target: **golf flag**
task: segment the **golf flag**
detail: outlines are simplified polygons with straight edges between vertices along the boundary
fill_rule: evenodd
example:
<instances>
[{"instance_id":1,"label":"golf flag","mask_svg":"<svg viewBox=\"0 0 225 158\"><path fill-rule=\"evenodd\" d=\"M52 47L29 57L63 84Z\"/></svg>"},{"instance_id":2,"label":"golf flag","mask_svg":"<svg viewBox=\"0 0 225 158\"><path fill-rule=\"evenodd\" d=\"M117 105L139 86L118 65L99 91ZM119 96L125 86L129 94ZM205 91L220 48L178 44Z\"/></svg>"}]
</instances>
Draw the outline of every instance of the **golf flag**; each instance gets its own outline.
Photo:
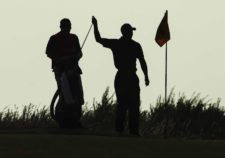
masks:
<instances>
[{"instance_id":1,"label":"golf flag","mask_svg":"<svg viewBox=\"0 0 225 158\"><path fill-rule=\"evenodd\" d=\"M159 26L158 27L155 38L155 40L160 47L161 47L170 40L170 33L168 23L168 12L167 10Z\"/></svg>"}]
</instances>

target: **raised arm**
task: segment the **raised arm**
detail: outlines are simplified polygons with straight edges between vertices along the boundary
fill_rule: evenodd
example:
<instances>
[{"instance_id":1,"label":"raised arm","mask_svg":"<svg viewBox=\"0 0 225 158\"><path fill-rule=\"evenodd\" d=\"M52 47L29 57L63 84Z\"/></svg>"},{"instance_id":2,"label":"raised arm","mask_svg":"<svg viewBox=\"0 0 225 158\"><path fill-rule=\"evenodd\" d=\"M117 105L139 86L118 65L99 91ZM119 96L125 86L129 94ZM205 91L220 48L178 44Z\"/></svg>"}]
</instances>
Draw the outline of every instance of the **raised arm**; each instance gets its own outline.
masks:
<instances>
[{"instance_id":1,"label":"raised arm","mask_svg":"<svg viewBox=\"0 0 225 158\"><path fill-rule=\"evenodd\" d=\"M97 19L93 16L92 19L92 23L94 27L94 32L95 38L97 42L102 44L102 40L103 41L99 32L98 27Z\"/></svg>"}]
</instances>

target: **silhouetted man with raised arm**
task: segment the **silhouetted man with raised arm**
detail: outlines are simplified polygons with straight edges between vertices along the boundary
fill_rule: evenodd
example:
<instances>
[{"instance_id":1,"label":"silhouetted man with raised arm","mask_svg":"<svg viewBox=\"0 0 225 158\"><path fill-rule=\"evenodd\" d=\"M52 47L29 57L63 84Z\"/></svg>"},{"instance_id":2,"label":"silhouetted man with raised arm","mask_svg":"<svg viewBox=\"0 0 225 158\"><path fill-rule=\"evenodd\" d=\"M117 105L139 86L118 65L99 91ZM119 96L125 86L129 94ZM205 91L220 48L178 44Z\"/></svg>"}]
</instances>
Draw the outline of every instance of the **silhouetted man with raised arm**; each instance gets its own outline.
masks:
<instances>
[{"instance_id":1,"label":"silhouetted man with raised arm","mask_svg":"<svg viewBox=\"0 0 225 158\"><path fill-rule=\"evenodd\" d=\"M56 107L56 119L59 124L61 128L80 128L81 126L80 122L81 114L81 108L84 102L82 85L80 76L82 72L78 64L79 61L82 56L81 48L80 46L78 37L74 34L70 33L71 28L71 24L70 20L65 18L60 21L60 25L61 31L50 37L49 41L47 45L46 52L47 56L52 59L52 68L54 72L59 92L59 99L58 103Z\"/></svg>"},{"instance_id":2,"label":"silhouetted man with raised arm","mask_svg":"<svg viewBox=\"0 0 225 158\"><path fill-rule=\"evenodd\" d=\"M124 132L124 125L126 113L128 110L128 117L129 131L131 135L139 135L139 117L140 95L139 80L136 74L136 59L140 60L141 67L145 76L145 83L147 87L149 84L147 65L145 61L142 49L140 44L132 40L133 32L134 28L129 24L123 24L121 28L122 37L118 39L110 39L102 38L99 33L97 21L95 17L92 17L92 22L94 26L94 33L96 41L104 46L104 47L109 48L112 50L114 60L114 64L118 71L116 75L114 85L118 104L116 112L116 131L120 133Z\"/></svg>"}]
</instances>

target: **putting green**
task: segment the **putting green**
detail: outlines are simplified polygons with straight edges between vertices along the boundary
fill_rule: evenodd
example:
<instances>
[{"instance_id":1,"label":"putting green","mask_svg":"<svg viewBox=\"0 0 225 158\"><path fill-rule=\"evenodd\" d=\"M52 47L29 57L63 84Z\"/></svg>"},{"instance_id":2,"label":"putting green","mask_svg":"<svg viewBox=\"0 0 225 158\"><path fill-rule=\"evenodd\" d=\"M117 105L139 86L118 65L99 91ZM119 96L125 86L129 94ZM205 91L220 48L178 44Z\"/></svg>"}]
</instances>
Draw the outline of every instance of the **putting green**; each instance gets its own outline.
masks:
<instances>
[{"instance_id":1,"label":"putting green","mask_svg":"<svg viewBox=\"0 0 225 158\"><path fill-rule=\"evenodd\" d=\"M81 135L76 135L68 134L70 135L60 134L0 134L0 158L202 158L225 158L225 141L205 140L185 140L167 139L169 140L144 138L120 137L95 136Z\"/></svg>"}]
</instances>

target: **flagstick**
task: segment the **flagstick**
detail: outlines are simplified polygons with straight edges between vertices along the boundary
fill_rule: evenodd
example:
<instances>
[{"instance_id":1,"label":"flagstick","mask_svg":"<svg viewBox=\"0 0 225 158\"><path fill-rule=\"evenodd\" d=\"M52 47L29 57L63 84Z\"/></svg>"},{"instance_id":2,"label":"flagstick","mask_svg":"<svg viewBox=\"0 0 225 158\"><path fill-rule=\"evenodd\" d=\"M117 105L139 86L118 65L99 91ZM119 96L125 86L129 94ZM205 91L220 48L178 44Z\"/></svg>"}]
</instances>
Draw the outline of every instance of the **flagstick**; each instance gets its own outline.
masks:
<instances>
[{"instance_id":1,"label":"flagstick","mask_svg":"<svg viewBox=\"0 0 225 158\"><path fill-rule=\"evenodd\" d=\"M166 115L165 113L166 116L165 121L164 134L164 138L167 139L168 135L167 131L168 125L168 121L169 117L168 119L169 115L168 112L169 112L168 108L167 93L167 65L168 61L167 58L168 60L167 48L167 44L166 42L165 53L165 111Z\"/></svg>"},{"instance_id":2,"label":"flagstick","mask_svg":"<svg viewBox=\"0 0 225 158\"><path fill-rule=\"evenodd\" d=\"M167 103L167 42L166 44L165 53L166 51L165 56L165 103Z\"/></svg>"}]
</instances>

